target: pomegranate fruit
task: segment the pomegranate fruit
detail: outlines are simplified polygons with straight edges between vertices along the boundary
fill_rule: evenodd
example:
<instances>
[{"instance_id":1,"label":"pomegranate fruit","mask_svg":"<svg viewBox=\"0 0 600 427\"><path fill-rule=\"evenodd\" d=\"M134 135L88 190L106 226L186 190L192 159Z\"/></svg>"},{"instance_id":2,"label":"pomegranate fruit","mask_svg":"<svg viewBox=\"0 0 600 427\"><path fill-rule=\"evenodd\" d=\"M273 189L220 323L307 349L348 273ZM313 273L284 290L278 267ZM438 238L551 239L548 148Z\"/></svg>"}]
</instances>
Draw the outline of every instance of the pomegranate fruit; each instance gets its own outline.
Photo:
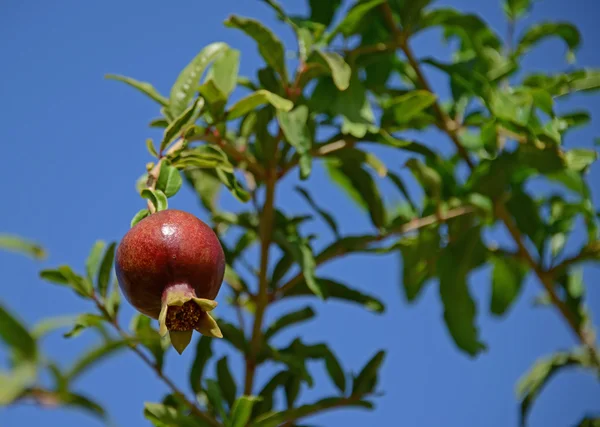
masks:
<instances>
[{"instance_id":1,"label":"pomegranate fruit","mask_svg":"<svg viewBox=\"0 0 600 427\"><path fill-rule=\"evenodd\" d=\"M193 329L204 335L221 338L222 334L216 322L209 313L218 305L215 299L219 291L223 280L225 268L225 258L223 249L216 235L210 227L192 214L179 210L169 209L154 213L139 222L127 232L117 248L115 268L120 288L130 304L140 312L159 321L159 332L162 337L169 333L173 347L181 354L191 340Z\"/></svg>"}]
</instances>

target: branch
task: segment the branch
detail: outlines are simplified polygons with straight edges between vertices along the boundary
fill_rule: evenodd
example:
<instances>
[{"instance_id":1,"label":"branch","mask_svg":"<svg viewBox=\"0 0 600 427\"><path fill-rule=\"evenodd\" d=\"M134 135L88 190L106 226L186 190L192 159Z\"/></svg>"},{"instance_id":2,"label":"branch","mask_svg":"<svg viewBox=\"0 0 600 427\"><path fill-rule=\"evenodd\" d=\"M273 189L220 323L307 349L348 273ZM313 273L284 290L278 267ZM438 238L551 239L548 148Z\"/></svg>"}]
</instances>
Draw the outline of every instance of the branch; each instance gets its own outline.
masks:
<instances>
[{"instance_id":1,"label":"branch","mask_svg":"<svg viewBox=\"0 0 600 427\"><path fill-rule=\"evenodd\" d=\"M262 324L265 310L269 302L268 293L268 277L269 251L272 238L274 211L274 206L275 188L277 180L274 167L272 164L267 171L266 181L265 185L266 191L265 201L263 206L260 224L261 252L260 259L259 290L256 299L256 309L250 345L250 351L246 361L246 372L245 379L244 394L251 395L252 391L256 367L256 358L260 349L260 345L262 340Z\"/></svg>"},{"instance_id":2,"label":"branch","mask_svg":"<svg viewBox=\"0 0 600 427\"><path fill-rule=\"evenodd\" d=\"M128 342L131 349L147 366L151 368L162 382L189 407L193 414L211 426L218 427L222 427L222 424L204 412L185 396L185 395L173 382L173 381L164 374L157 364L152 361L136 344L132 342L131 338L121 327L115 318L112 317L104 305L95 294L91 297L97 307L110 322L121 337Z\"/></svg>"},{"instance_id":3,"label":"branch","mask_svg":"<svg viewBox=\"0 0 600 427\"><path fill-rule=\"evenodd\" d=\"M437 214L431 215L425 217L414 219L391 230L384 234L375 235L370 239L364 241L358 249L363 249L374 243L378 242L395 235L401 235L438 223L442 223L454 218L475 212L474 208L467 206L450 209L446 214L441 216ZM276 290L276 294L283 296L302 281L304 277L302 273L299 273L282 286ZM325 256L318 255L315 259L316 266L320 266L326 262L346 254L346 251L341 248L336 252L331 252Z\"/></svg>"},{"instance_id":4,"label":"branch","mask_svg":"<svg viewBox=\"0 0 600 427\"><path fill-rule=\"evenodd\" d=\"M556 291L553 277L541 268L525 246L521 232L514 223L509 213L503 204L499 203L496 208L498 217L505 225L518 247L521 256L535 273L549 295L552 302L567 322L576 336L589 350L596 364L600 367L600 358L597 353L591 335L582 330L578 325L574 316L567 305L561 300ZM456 123L452 121L442 109L437 100L433 105L434 110L441 124L440 128L448 135L459 153L472 171L475 167L467 151L462 145L458 136ZM406 39L400 37L402 50L411 66L415 71L420 87L434 94ZM402 32L394 25L392 11L387 1L381 7L390 29L397 35Z\"/></svg>"}]
</instances>

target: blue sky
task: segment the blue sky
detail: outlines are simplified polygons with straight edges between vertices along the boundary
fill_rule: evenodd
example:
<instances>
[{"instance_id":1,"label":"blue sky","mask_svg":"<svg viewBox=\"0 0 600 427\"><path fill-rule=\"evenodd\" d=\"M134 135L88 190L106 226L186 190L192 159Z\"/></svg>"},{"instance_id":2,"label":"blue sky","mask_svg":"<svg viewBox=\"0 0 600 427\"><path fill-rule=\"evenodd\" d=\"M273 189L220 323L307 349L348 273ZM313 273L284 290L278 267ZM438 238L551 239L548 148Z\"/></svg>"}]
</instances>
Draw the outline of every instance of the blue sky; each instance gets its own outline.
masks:
<instances>
[{"instance_id":1,"label":"blue sky","mask_svg":"<svg viewBox=\"0 0 600 427\"><path fill-rule=\"evenodd\" d=\"M0 216L0 229L40 240L50 251L49 259L41 264L12 254L0 253L0 271L4 272L0 299L30 325L45 317L86 312L93 308L67 291L39 281L38 269L67 263L82 271L86 254L96 239L117 240L128 230L130 218L143 205L133 186L148 160L144 139L160 135L146 126L158 113L154 104L123 85L103 79L105 73L120 73L151 82L165 94L181 69L204 45L221 40L242 51L241 74L251 76L262 63L254 43L240 32L224 28L222 21L231 13L259 18L275 29L290 49L295 45L291 32L274 19L273 13L256 0L152 2L107 0L103 2L4 0L0 15L0 96L3 102L0 134L4 161L0 176L5 191ZM385 315L376 315L355 307L333 302L322 304L308 299L282 305L268 312L267 321L291 308L311 304L318 310L318 318L277 338L281 346L298 335L308 342L328 342L346 369L356 371L381 347L389 352L379 382L384 395L376 400L376 411L347 410L329 413L310 420L310 424L325 426L359 426L367 424L383 426L516 426L518 409L514 391L516 381L538 357L574 345L570 332L552 310L532 308L531 301L540 290L538 283L529 279L520 300L505 319L492 318L486 311L490 293L489 270L473 275L470 288L480 304L478 325L490 350L473 361L455 349L442 322L442 310L435 285L428 287L416 305L406 305L400 291L400 267L397 254L382 257L357 256L327 265L318 274L335 278L381 297L388 305ZM143 401L159 401L167 389L133 355L123 353L83 376L76 387L103 404L120 427L148 425L142 416ZM593 377L574 370L557 377L543 393L531 415L531 426L572 425L587 412L600 412L600 387ZM581 29L584 42L576 65L600 67L600 56L594 42L600 38L595 1L543 0L524 23L546 19L574 21ZM37 426L42 415L46 425L94 427L102 424L78 412L21 406L0 410L0 423L4 426ZM341 229L345 234L368 230L368 219L328 181L319 167L308 182L317 200L338 211ZM68 342L58 333L43 342L47 353L66 367L96 338L88 333ZM565 48L558 41L548 41L527 57L525 65L528 70L564 69ZM480 13L501 35L506 32L499 1L446 0L438 3ZM414 40L414 50L421 56L449 57L449 49L440 43L440 33L431 30ZM306 208L292 189L295 175L284 182L277 195L277 204L287 212L306 212ZM188 386L186 377L193 350L180 357L171 351L166 370L182 388ZM335 392L319 365L314 366L317 387L302 392L301 400L310 401ZM590 303L596 324L600 324L600 290L596 285L597 267L586 269ZM572 133L566 144L590 147L598 132L597 116L589 127ZM171 206L204 216L189 188L174 197ZM587 108L596 113L600 106L600 98L581 96L571 98L563 110ZM281 0L288 11L303 12L305 1ZM447 150L450 146L446 138L427 134L427 142ZM386 157L389 167L398 171L405 158L397 154ZM226 290L219 295L221 316L234 319L225 303ZM447 93L441 74L431 73L434 85ZM126 325L134 311L125 304L120 315ZM233 370L240 378L242 361L233 356ZM321 224L312 228L328 239L332 237ZM599 170L595 165L589 179L598 183ZM239 208L228 196L224 198L225 207ZM257 377L261 382L268 378L268 369ZM226 345L220 345L219 353L227 352Z\"/></svg>"}]
</instances>

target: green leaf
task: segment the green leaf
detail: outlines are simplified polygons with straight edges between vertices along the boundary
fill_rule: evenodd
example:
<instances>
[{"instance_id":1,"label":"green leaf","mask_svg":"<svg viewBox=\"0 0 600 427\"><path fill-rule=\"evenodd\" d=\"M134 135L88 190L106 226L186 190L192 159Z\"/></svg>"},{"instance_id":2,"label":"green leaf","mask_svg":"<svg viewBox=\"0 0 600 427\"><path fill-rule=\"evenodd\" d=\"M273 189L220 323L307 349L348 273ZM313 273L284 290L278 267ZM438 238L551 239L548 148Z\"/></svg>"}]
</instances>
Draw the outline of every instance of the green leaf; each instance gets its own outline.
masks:
<instances>
[{"instance_id":1,"label":"green leaf","mask_svg":"<svg viewBox=\"0 0 600 427\"><path fill-rule=\"evenodd\" d=\"M146 147L148 151L153 157L158 158L159 156L157 152L155 146L154 148L154 143L152 138L148 138L147 140L146 138ZM165 127L168 127L168 123L167 123Z\"/></svg>"},{"instance_id":2,"label":"green leaf","mask_svg":"<svg viewBox=\"0 0 600 427\"><path fill-rule=\"evenodd\" d=\"M542 74L534 74L525 78L523 84L530 87L542 88L554 96L563 96L578 92L590 92L600 90L600 70L592 69L582 69L567 73L562 73L554 75Z\"/></svg>"},{"instance_id":3,"label":"green leaf","mask_svg":"<svg viewBox=\"0 0 600 427\"><path fill-rule=\"evenodd\" d=\"M248 202L251 197L249 193L237 179L233 173L227 171L221 168L216 169L216 174L219 179L230 191L238 200L244 203Z\"/></svg>"},{"instance_id":4,"label":"green leaf","mask_svg":"<svg viewBox=\"0 0 600 427\"><path fill-rule=\"evenodd\" d=\"M420 183L427 196L437 201L439 201L441 197L443 180L439 172L435 169L425 164L419 160L412 158L406 162L406 167L408 167L417 181Z\"/></svg>"},{"instance_id":5,"label":"green leaf","mask_svg":"<svg viewBox=\"0 0 600 427\"><path fill-rule=\"evenodd\" d=\"M201 421L182 412L179 412L173 407L157 403L150 403L146 402L144 405L144 417L152 422L157 427L202 427L206 426Z\"/></svg>"},{"instance_id":6,"label":"green leaf","mask_svg":"<svg viewBox=\"0 0 600 427\"><path fill-rule=\"evenodd\" d=\"M23 324L0 303L0 339L9 347L18 354L18 357L27 360L35 360L37 356L37 345L34 338Z\"/></svg>"},{"instance_id":7,"label":"green leaf","mask_svg":"<svg viewBox=\"0 0 600 427\"><path fill-rule=\"evenodd\" d=\"M166 147L174 141L178 137L184 134L188 127L193 125L199 117L201 113L205 103L203 98L199 97L190 106L186 108L178 115L175 118L164 130L163 138L160 145L160 153L162 154Z\"/></svg>"},{"instance_id":8,"label":"green leaf","mask_svg":"<svg viewBox=\"0 0 600 427\"><path fill-rule=\"evenodd\" d=\"M256 41L260 53L268 65L277 71L284 80L287 80L287 73L285 63L285 51L282 42L267 28L259 21L249 18L243 18L234 15L229 17L225 22L225 26L232 28L236 28L241 30Z\"/></svg>"},{"instance_id":9,"label":"green leaf","mask_svg":"<svg viewBox=\"0 0 600 427\"><path fill-rule=\"evenodd\" d=\"M439 285L441 298L444 305L444 319L451 335L457 346L471 356L475 356L481 351L485 350L486 346L479 340L479 333L475 324L476 310L475 302L469 292L467 281L467 277L470 272L479 262L481 257L485 256L486 250L482 243L479 228L475 227L468 230L454 242L450 243L443 251L437 263L437 274L439 278Z\"/></svg>"},{"instance_id":10,"label":"green leaf","mask_svg":"<svg viewBox=\"0 0 600 427\"><path fill-rule=\"evenodd\" d=\"M373 224L378 228L384 227L387 221L386 216L386 212L381 195L371 175L359 163L343 157L338 160L332 160L330 159L325 162L326 170L332 180L337 184L361 207L369 212Z\"/></svg>"},{"instance_id":11,"label":"green leaf","mask_svg":"<svg viewBox=\"0 0 600 427\"><path fill-rule=\"evenodd\" d=\"M198 340L197 344L195 357L191 367L189 376L190 386L196 395L201 391L201 383L206 363L209 361L213 354L211 346L212 342L212 337L203 336Z\"/></svg>"},{"instance_id":12,"label":"green leaf","mask_svg":"<svg viewBox=\"0 0 600 427\"><path fill-rule=\"evenodd\" d=\"M233 106L231 106L227 115L227 120L232 120L245 115L260 106L268 103L278 110L286 112L290 111L294 107L292 102L272 92L262 89L260 89L245 97L236 102Z\"/></svg>"},{"instance_id":13,"label":"green leaf","mask_svg":"<svg viewBox=\"0 0 600 427\"><path fill-rule=\"evenodd\" d=\"M565 160L568 168L575 171L580 172L585 172L598 158L598 152L594 150L584 149L571 149L565 153Z\"/></svg>"},{"instance_id":14,"label":"green leaf","mask_svg":"<svg viewBox=\"0 0 600 427\"><path fill-rule=\"evenodd\" d=\"M5 406L9 405L31 386L33 385L36 379L36 364L28 361L20 363L8 373L0 372L0 383L3 385L0 388L0 405Z\"/></svg>"},{"instance_id":15,"label":"green leaf","mask_svg":"<svg viewBox=\"0 0 600 427\"><path fill-rule=\"evenodd\" d=\"M203 207L210 213L216 213L218 198L221 188L221 184L217 177L210 174L206 171L199 169L184 170L184 175L189 185L193 187Z\"/></svg>"},{"instance_id":16,"label":"green leaf","mask_svg":"<svg viewBox=\"0 0 600 427\"><path fill-rule=\"evenodd\" d=\"M296 150L300 157L300 175L301 179L308 179L312 168L312 158L310 152L312 143L307 123L309 110L307 106L303 105L295 108L294 110L287 112L281 110L277 111L277 116L282 130L287 140Z\"/></svg>"},{"instance_id":17,"label":"green leaf","mask_svg":"<svg viewBox=\"0 0 600 427\"><path fill-rule=\"evenodd\" d=\"M229 48L220 56L216 59L208 73L207 80L212 80L220 91L227 97L232 93L236 86L237 82L240 59L240 51L235 49Z\"/></svg>"},{"instance_id":18,"label":"green leaf","mask_svg":"<svg viewBox=\"0 0 600 427\"><path fill-rule=\"evenodd\" d=\"M116 245L115 241L108 246L105 252L98 272L97 281L97 288L100 295L101 295L104 299L107 295L112 269L115 253Z\"/></svg>"},{"instance_id":19,"label":"green leaf","mask_svg":"<svg viewBox=\"0 0 600 427\"><path fill-rule=\"evenodd\" d=\"M188 105L193 98L200 78L207 66L220 55L229 48L226 43L217 42L209 45L202 49L192 61L182 70L172 88L170 95L170 100L169 111L173 117L179 117L188 107Z\"/></svg>"},{"instance_id":20,"label":"green leaf","mask_svg":"<svg viewBox=\"0 0 600 427\"><path fill-rule=\"evenodd\" d=\"M57 394L57 397L61 406L72 408L81 409L105 421L107 420L107 413L101 405L87 397L80 394L64 391Z\"/></svg>"},{"instance_id":21,"label":"green leaf","mask_svg":"<svg viewBox=\"0 0 600 427\"><path fill-rule=\"evenodd\" d=\"M312 319L315 315L315 313L311 307L306 307L299 310L288 313L281 317L277 320L265 331L264 336L265 339L268 340L278 332L285 328L293 325L299 323Z\"/></svg>"},{"instance_id":22,"label":"green leaf","mask_svg":"<svg viewBox=\"0 0 600 427\"><path fill-rule=\"evenodd\" d=\"M529 50L535 45L546 38L553 37L560 37L568 47L570 53L571 53L578 49L581 42L581 37L577 27L569 23L559 22L545 22L547 23L537 24L529 28L520 39L517 45L517 54L522 54Z\"/></svg>"},{"instance_id":23,"label":"green leaf","mask_svg":"<svg viewBox=\"0 0 600 427\"><path fill-rule=\"evenodd\" d=\"M137 81L135 79L119 75L111 74L107 74L104 78L120 81L136 89L160 104L163 106L167 107L169 103L169 100L160 94L150 83Z\"/></svg>"},{"instance_id":24,"label":"green leaf","mask_svg":"<svg viewBox=\"0 0 600 427\"><path fill-rule=\"evenodd\" d=\"M223 403L223 397L221 393L219 384L215 381L211 379L205 379L206 389L206 394L211 405L219 416L226 421L227 417Z\"/></svg>"},{"instance_id":25,"label":"green leaf","mask_svg":"<svg viewBox=\"0 0 600 427\"><path fill-rule=\"evenodd\" d=\"M340 236L337 224L331 214L321 208L316 204L308 191L302 187L296 186L295 189L306 201L319 215L327 224L330 227L336 238L340 238Z\"/></svg>"},{"instance_id":26,"label":"green leaf","mask_svg":"<svg viewBox=\"0 0 600 427\"><path fill-rule=\"evenodd\" d=\"M308 239L297 236L291 236L287 238L283 236L280 237L278 232L276 232L274 238L283 248L289 252L300 266L307 286L312 292L315 295L324 300L327 296L326 291L316 279L315 274L316 264L313 252Z\"/></svg>"},{"instance_id":27,"label":"green leaf","mask_svg":"<svg viewBox=\"0 0 600 427\"><path fill-rule=\"evenodd\" d=\"M514 21L521 17L527 12L531 9L531 5L532 1L530 0L504 0L503 4L503 8L506 14L509 19Z\"/></svg>"},{"instance_id":28,"label":"green leaf","mask_svg":"<svg viewBox=\"0 0 600 427\"><path fill-rule=\"evenodd\" d=\"M64 338L70 338L75 337L81 333L85 329L91 327L102 327L102 326L106 320L101 316L93 314L82 314L75 319L73 328L68 332L64 334Z\"/></svg>"},{"instance_id":29,"label":"green leaf","mask_svg":"<svg viewBox=\"0 0 600 427\"><path fill-rule=\"evenodd\" d=\"M343 284L329 279L321 278L315 279L320 282L321 288L326 289L328 299L338 299L344 301L361 305L371 311L378 313L382 313L386 310L384 304L376 298L351 288ZM305 282L301 282L285 293L285 297L303 296L312 294Z\"/></svg>"},{"instance_id":30,"label":"green leaf","mask_svg":"<svg viewBox=\"0 0 600 427\"><path fill-rule=\"evenodd\" d=\"M42 338L46 335L56 330L71 326L76 321L78 316L60 316L48 318L45 318L40 321L32 328L31 333L35 340L38 340Z\"/></svg>"},{"instance_id":31,"label":"green leaf","mask_svg":"<svg viewBox=\"0 0 600 427\"><path fill-rule=\"evenodd\" d=\"M403 95L393 98L390 102L389 107L393 112L395 120L399 124L407 124L413 119L436 102L437 96L426 90L413 90Z\"/></svg>"},{"instance_id":32,"label":"green leaf","mask_svg":"<svg viewBox=\"0 0 600 427\"><path fill-rule=\"evenodd\" d=\"M256 402L260 401L262 397L251 396L247 396L243 395L236 399L232 407L230 420L229 427L245 427L248 423L252 414L252 410Z\"/></svg>"},{"instance_id":33,"label":"green leaf","mask_svg":"<svg viewBox=\"0 0 600 427\"><path fill-rule=\"evenodd\" d=\"M82 374L101 362L108 357L113 355L130 344L130 342L126 340L114 340L102 344L93 348L85 353L80 357L76 361L67 372L65 376L69 382L73 382L75 380Z\"/></svg>"},{"instance_id":34,"label":"green leaf","mask_svg":"<svg viewBox=\"0 0 600 427\"><path fill-rule=\"evenodd\" d=\"M326 43L331 42L337 34L341 33L346 37L348 37L356 32L363 19L366 14L376 7L384 3L385 0L370 0L358 2L349 10L347 14L332 31L332 32L327 35L326 39Z\"/></svg>"},{"instance_id":35,"label":"green leaf","mask_svg":"<svg viewBox=\"0 0 600 427\"><path fill-rule=\"evenodd\" d=\"M121 296L118 284L116 281L113 285L112 290L110 294L106 300L106 307L108 312L112 319L116 319L120 305L121 300Z\"/></svg>"},{"instance_id":36,"label":"green leaf","mask_svg":"<svg viewBox=\"0 0 600 427\"><path fill-rule=\"evenodd\" d=\"M276 427L288 422L292 422L301 418L305 417L334 408L343 407L356 407L372 409L372 404L369 402L337 397L331 397L319 400L315 403L304 405L291 409L279 412L267 413L259 417L249 425L252 427Z\"/></svg>"},{"instance_id":37,"label":"green leaf","mask_svg":"<svg viewBox=\"0 0 600 427\"><path fill-rule=\"evenodd\" d=\"M435 276L437 260L440 252L440 237L437 229L424 229L419 232L417 236L404 238L399 242L399 246L402 257L402 283L406 299L410 302L414 301L420 294L424 285L427 281Z\"/></svg>"},{"instance_id":38,"label":"green leaf","mask_svg":"<svg viewBox=\"0 0 600 427\"><path fill-rule=\"evenodd\" d=\"M182 179L180 174L177 168L162 162L159 175L156 186L156 189L160 190L168 197L172 197L178 192L181 187L182 183Z\"/></svg>"},{"instance_id":39,"label":"green leaf","mask_svg":"<svg viewBox=\"0 0 600 427\"><path fill-rule=\"evenodd\" d=\"M106 244L103 240L99 240L95 242L86 260L86 267L87 277L90 282L94 282L95 278L97 277Z\"/></svg>"},{"instance_id":40,"label":"green leaf","mask_svg":"<svg viewBox=\"0 0 600 427\"><path fill-rule=\"evenodd\" d=\"M526 421L529 411L543 389L548 383L552 377L566 368L579 367L594 371L594 365L588 352L574 353L560 352L549 357L538 360L528 373L521 378L517 386L517 395L521 400L520 412L521 418L521 426L525 426Z\"/></svg>"},{"instance_id":41,"label":"green leaf","mask_svg":"<svg viewBox=\"0 0 600 427\"><path fill-rule=\"evenodd\" d=\"M2 233L0 235L0 249L22 254L41 260L46 258L47 254L43 247L36 243L15 235Z\"/></svg>"},{"instance_id":42,"label":"green leaf","mask_svg":"<svg viewBox=\"0 0 600 427\"><path fill-rule=\"evenodd\" d=\"M330 0L325 2L321 0L309 0L310 10L310 14L309 21L317 22L326 26L329 26L333 20L336 12L339 8L341 6L342 0Z\"/></svg>"},{"instance_id":43,"label":"green leaf","mask_svg":"<svg viewBox=\"0 0 600 427\"><path fill-rule=\"evenodd\" d=\"M600 417L584 417L577 425L577 427L600 427Z\"/></svg>"},{"instance_id":44,"label":"green leaf","mask_svg":"<svg viewBox=\"0 0 600 427\"><path fill-rule=\"evenodd\" d=\"M490 260L493 266L492 281L492 294L490 307L490 311L496 315L503 315L515 301L520 291L528 269L517 259L504 256L495 256Z\"/></svg>"},{"instance_id":45,"label":"green leaf","mask_svg":"<svg viewBox=\"0 0 600 427\"><path fill-rule=\"evenodd\" d=\"M228 404L231 409L234 403L237 391L237 387L234 379L229 369L227 355L217 361L217 367L216 367L218 383L223 396Z\"/></svg>"},{"instance_id":46,"label":"green leaf","mask_svg":"<svg viewBox=\"0 0 600 427\"><path fill-rule=\"evenodd\" d=\"M201 95L207 103L213 118L220 120L226 103L227 103L227 95L218 87L213 79L207 79L198 89Z\"/></svg>"},{"instance_id":47,"label":"green leaf","mask_svg":"<svg viewBox=\"0 0 600 427\"><path fill-rule=\"evenodd\" d=\"M296 401L302 384L301 379L297 376L290 376L287 381L284 387L286 398L287 409L294 407Z\"/></svg>"},{"instance_id":48,"label":"green leaf","mask_svg":"<svg viewBox=\"0 0 600 427\"><path fill-rule=\"evenodd\" d=\"M40 277L45 280L55 284L64 285L74 290L78 294L83 297L88 297L92 295L93 291L93 286L91 282L74 273L70 267L63 264L56 269L48 269L40 271Z\"/></svg>"},{"instance_id":49,"label":"green leaf","mask_svg":"<svg viewBox=\"0 0 600 427\"><path fill-rule=\"evenodd\" d=\"M145 218L150 215L150 213L148 209L143 209L139 211L138 211L132 219L130 223L130 227L132 227Z\"/></svg>"},{"instance_id":50,"label":"green leaf","mask_svg":"<svg viewBox=\"0 0 600 427\"><path fill-rule=\"evenodd\" d=\"M161 191L147 188L141 191L141 195L142 197L151 201L155 208L157 212L168 209L168 201L166 195Z\"/></svg>"},{"instance_id":51,"label":"green leaf","mask_svg":"<svg viewBox=\"0 0 600 427\"><path fill-rule=\"evenodd\" d=\"M341 91L345 90L349 87L352 72L351 67L347 64L342 56L334 52L327 52L316 50L315 53L323 60L330 72L336 87Z\"/></svg>"},{"instance_id":52,"label":"green leaf","mask_svg":"<svg viewBox=\"0 0 600 427\"><path fill-rule=\"evenodd\" d=\"M384 360L385 356L385 351L379 351L370 361L366 364L358 375L354 380L352 391L352 396L361 396L372 393L376 387L378 374L380 367Z\"/></svg>"}]
</instances>

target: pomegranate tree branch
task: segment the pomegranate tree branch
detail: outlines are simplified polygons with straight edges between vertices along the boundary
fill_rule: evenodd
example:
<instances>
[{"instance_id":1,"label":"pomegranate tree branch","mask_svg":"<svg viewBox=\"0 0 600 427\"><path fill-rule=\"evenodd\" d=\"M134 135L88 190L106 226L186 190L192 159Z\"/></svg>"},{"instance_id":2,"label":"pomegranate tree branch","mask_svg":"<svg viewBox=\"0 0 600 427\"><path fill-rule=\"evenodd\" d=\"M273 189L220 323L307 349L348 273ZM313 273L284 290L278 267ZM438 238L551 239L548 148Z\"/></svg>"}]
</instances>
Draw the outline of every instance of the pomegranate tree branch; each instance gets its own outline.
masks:
<instances>
[{"instance_id":1,"label":"pomegranate tree branch","mask_svg":"<svg viewBox=\"0 0 600 427\"><path fill-rule=\"evenodd\" d=\"M253 386L256 367L256 358L260 349L260 345L262 340L262 324L265 310L269 302L268 295L268 272L269 252L272 239L272 235L274 214L274 206L275 188L277 180L274 164L266 170L265 193L266 191L265 200L262 210L260 222L260 236L261 244L260 259L259 282L259 288L256 300L256 309L250 345L249 353L246 360L246 370L244 392L247 395L251 395Z\"/></svg>"},{"instance_id":2,"label":"pomegranate tree branch","mask_svg":"<svg viewBox=\"0 0 600 427\"><path fill-rule=\"evenodd\" d=\"M119 324L116 318L110 315L105 305L100 300L97 295L93 295L92 299L95 303L97 307L108 320L121 337L127 342L131 350L149 367L153 370L159 379L178 397L186 404L194 415L211 426L216 427L222 427L222 424L212 417L204 412L184 395L185 394L175 385L173 381L164 374L158 365L154 362L133 342L132 338Z\"/></svg>"},{"instance_id":3,"label":"pomegranate tree branch","mask_svg":"<svg viewBox=\"0 0 600 427\"><path fill-rule=\"evenodd\" d=\"M358 248L353 248L354 251L366 248L371 244L378 242L393 236L401 235L438 223L442 223L450 219L469 214L474 212L474 208L470 206L464 206L456 208L450 210L444 214L440 215L436 214L414 219L382 234L374 235L369 239L365 239ZM282 297L294 287L303 281L303 274L299 273L282 286L276 290L276 295ZM320 255L315 258L316 265L319 266L326 262L344 255L348 252L345 248L339 247L339 251L328 251L325 256Z\"/></svg>"},{"instance_id":4,"label":"pomegranate tree branch","mask_svg":"<svg viewBox=\"0 0 600 427\"><path fill-rule=\"evenodd\" d=\"M581 343L587 347L596 364L600 367L600 358L595 348L593 335L584 330L578 323L573 313L563 300L558 295L555 288L554 279L548 272L544 271L525 246L521 233L504 205L500 202L496 207L497 216L502 221L519 248L520 255L536 275L549 296L552 303L560 313ZM433 107L440 123L440 129L446 133L463 159L472 171L476 166L471 160L467 151L460 141L457 131L458 127L454 121L449 118L438 102L434 102ZM401 42L400 47L414 71L421 88L434 94L416 58L405 37L398 37ZM401 30L395 26L391 9L387 1L381 7L390 29L397 35L401 34Z\"/></svg>"}]
</instances>

